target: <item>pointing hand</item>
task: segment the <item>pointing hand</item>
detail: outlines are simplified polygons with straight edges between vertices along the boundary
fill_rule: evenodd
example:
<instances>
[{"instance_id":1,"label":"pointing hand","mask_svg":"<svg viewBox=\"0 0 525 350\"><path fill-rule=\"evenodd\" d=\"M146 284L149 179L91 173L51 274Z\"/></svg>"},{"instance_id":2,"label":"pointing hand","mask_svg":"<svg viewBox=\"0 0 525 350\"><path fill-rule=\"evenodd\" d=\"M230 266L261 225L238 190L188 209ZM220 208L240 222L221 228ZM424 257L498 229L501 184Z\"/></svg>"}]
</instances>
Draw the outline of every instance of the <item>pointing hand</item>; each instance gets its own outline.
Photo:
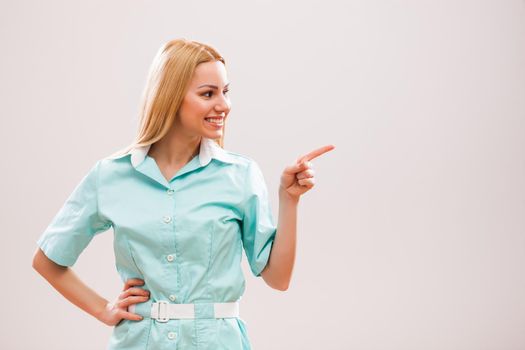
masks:
<instances>
[{"instance_id":1,"label":"pointing hand","mask_svg":"<svg viewBox=\"0 0 525 350\"><path fill-rule=\"evenodd\" d=\"M294 164L285 168L281 176L280 187L280 192L287 194L290 197L297 200L303 194L312 188L313 188L315 183L313 165L310 161L323 154L334 149L335 145L326 145L298 158Z\"/></svg>"}]
</instances>

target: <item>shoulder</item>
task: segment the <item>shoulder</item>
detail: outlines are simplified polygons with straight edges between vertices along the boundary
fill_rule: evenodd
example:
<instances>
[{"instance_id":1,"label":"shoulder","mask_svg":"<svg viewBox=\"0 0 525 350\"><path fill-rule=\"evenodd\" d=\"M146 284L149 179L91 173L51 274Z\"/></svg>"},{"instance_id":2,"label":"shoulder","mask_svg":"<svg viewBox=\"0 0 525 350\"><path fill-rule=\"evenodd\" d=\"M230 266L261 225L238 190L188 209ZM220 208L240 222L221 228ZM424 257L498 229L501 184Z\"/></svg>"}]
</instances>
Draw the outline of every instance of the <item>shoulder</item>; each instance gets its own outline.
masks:
<instances>
[{"instance_id":1,"label":"shoulder","mask_svg":"<svg viewBox=\"0 0 525 350\"><path fill-rule=\"evenodd\" d=\"M131 167L131 163L129 158L132 156L130 154L126 154L118 157L113 157L109 156L101 158L100 158L98 162L101 169L116 168L124 168Z\"/></svg>"},{"instance_id":2,"label":"shoulder","mask_svg":"<svg viewBox=\"0 0 525 350\"><path fill-rule=\"evenodd\" d=\"M256 160L252 157L248 155L226 150L224 152L230 160L230 163L236 164L240 167L239 169L245 176L249 176L254 173L257 174L261 174L262 172Z\"/></svg>"},{"instance_id":3,"label":"shoulder","mask_svg":"<svg viewBox=\"0 0 525 350\"><path fill-rule=\"evenodd\" d=\"M235 158L238 164L241 164L242 169L239 169L239 172L243 178L242 181L246 189L250 191L254 188L264 188L266 185L266 181L264 173L259 164L254 158L245 154L235 153L237 152L226 151L230 156Z\"/></svg>"},{"instance_id":4,"label":"shoulder","mask_svg":"<svg viewBox=\"0 0 525 350\"><path fill-rule=\"evenodd\" d=\"M223 150L223 152L232 162L233 163L239 164L245 167L249 166L251 164L250 163L254 162L254 159L244 154L242 154L228 150Z\"/></svg>"},{"instance_id":5,"label":"shoulder","mask_svg":"<svg viewBox=\"0 0 525 350\"><path fill-rule=\"evenodd\" d=\"M114 154L102 157L97 160L92 169L96 172L99 181L108 180L108 178L111 178L125 175L131 173L132 167L129 157L132 155L128 154L122 154L117 156Z\"/></svg>"}]
</instances>

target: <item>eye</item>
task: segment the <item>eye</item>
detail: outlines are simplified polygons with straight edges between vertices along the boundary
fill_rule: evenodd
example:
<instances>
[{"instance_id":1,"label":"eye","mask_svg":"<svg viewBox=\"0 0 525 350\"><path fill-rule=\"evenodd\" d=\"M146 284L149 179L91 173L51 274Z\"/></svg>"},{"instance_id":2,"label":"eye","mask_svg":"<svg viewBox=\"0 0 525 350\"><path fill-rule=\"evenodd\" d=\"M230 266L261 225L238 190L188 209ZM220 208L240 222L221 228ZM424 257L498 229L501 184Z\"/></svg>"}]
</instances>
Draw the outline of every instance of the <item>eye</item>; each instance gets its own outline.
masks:
<instances>
[{"instance_id":1,"label":"eye","mask_svg":"<svg viewBox=\"0 0 525 350\"><path fill-rule=\"evenodd\" d=\"M213 90L209 90L211 91L208 91L202 94L203 96L210 97L211 97L211 95L209 96L207 95L209 94L213 94ZM229 91L229 89L225 89L227 90L224 90L224 94L227 94Z\"/></svg>"}]
</instances>

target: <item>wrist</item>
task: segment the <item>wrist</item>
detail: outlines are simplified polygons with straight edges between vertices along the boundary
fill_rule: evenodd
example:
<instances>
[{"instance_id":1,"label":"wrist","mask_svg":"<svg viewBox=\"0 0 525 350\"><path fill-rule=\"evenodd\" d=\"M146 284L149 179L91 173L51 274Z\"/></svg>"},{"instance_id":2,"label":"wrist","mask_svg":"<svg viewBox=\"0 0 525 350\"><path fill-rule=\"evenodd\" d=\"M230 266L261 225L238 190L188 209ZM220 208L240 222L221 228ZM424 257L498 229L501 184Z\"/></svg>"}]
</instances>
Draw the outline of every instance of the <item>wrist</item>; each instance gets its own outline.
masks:
<instances>
[{"instance_id":1,"label":"wrist","mask_svg":"<svg viewBox=\"0 0 525 350\"><path fill-rule=\"evenodd\" d=\"M288 193L285 189L281 188L279 190L279 197L280 201L282 201L293 204L297 204L299 201L300 196L293 196Z\"/></svg>"},{"instance_id":2,"label":"wrist","mask_svg":"<svg viewBox=\"0 0 525 350\"><path fill-rule=\"evenodd\" d=\"M103 322L104 316L108 307L109 301L104 299L100 302L99 303L94 311L93 316L98 320Z\"/></svg>"}]
</instances>

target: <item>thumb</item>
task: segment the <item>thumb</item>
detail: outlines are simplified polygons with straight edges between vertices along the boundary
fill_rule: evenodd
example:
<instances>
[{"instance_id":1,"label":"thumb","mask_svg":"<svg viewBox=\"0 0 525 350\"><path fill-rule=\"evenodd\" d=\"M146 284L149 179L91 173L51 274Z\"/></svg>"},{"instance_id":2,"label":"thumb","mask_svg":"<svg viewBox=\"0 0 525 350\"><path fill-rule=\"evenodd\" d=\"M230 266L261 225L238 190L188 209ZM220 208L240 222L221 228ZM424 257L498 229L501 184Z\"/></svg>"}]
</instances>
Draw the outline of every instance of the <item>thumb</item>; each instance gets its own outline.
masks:
<instances>
[{"instance_id":1,"label":"thumb","mask_svg":"<svg viewBox=\"0 0 525 350\"><path fill-rule=\"evenodd\" d=\"M297 163L292 166L290 170L291 173L296 173L305 170L307 167L309 162L305 160L302 161Z\"/></svg>"}]
</instances>

